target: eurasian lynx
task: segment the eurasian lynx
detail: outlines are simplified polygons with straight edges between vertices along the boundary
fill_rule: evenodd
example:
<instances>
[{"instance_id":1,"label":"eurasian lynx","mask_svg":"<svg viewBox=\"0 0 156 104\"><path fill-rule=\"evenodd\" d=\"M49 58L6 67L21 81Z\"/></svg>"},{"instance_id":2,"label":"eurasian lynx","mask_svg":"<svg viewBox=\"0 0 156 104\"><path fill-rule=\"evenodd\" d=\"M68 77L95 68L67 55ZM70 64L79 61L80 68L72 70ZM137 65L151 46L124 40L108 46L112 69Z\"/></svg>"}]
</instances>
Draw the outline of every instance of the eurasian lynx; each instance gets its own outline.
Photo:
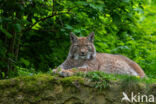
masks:
<instances>
[{"instance_id":1,"label":"eurasian lynx","mask_svg":"<svg viewBox=\"0 0 156 104\"><path fill-rule=\"evenodd\" d=\"M72 70L72 68L76 68L78 72L79 71L92 71L97 70L102 71L106 73L110 73L125 74L137 76L144 77L145 75L144 71L142 70L138 64L126 57L120 55L116 55L104 53L96 53L96 51L95 47L93 43L94 39L94 32L93 32L87 37L78 37L72 33L70 35L71 45L67 59L56 69L53 71L56 72L58 68L59 68L63 69L59 72L62 76L69 76L74 74L75 70Z\"/></svg>"}]
</instances>

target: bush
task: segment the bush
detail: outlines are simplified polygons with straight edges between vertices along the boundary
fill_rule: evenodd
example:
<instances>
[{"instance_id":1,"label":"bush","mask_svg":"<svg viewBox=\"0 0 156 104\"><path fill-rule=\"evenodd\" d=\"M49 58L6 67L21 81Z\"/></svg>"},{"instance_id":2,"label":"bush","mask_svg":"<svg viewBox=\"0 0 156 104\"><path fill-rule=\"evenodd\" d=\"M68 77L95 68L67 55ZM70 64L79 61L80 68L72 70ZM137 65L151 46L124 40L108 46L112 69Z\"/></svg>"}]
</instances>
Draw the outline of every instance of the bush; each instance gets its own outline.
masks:
<instances>
[{"instance_id":1,"label":"bush","mask_svg":"<svg viewBox=\"0 0 156 104\"><path fill-rule=\"evenodd\" d=\"M141 65L141 67L145 70L147 74L154 77L156 74L153 73L155 66L155 52L156 54L155 46L155 31L151 28L153 32L149 32L145 27L152 23L143 22L146 21L150 21L149 18L152 19L148 13L153 13L151 11L147 13L143 11L145 7L143 0L104 0L106 1L100 0L97 1L93 0L54 0L54 2L51 0L32 0L34 1L26 0L27 1L15 0L11 1L0 1L0 33L3 35L0 38L0 48L1 46L0 55L3 57L0 57L0 68L1 72L7 72L14 69L15 71L20 70L16 67L22 67L28 69L34 68L37 71L43 71L45 72L49 70L49 68L54 68L63 62L67 55L70 44L69 35L70 32L73 32L79 36L87 36L90 32L94 31L96 35L95 38L95 44L97 52L104 52L116 54L121 54L126 56L132 59ZM143 20L144 16L148 18Z\"/></svg>"}]
</instances>

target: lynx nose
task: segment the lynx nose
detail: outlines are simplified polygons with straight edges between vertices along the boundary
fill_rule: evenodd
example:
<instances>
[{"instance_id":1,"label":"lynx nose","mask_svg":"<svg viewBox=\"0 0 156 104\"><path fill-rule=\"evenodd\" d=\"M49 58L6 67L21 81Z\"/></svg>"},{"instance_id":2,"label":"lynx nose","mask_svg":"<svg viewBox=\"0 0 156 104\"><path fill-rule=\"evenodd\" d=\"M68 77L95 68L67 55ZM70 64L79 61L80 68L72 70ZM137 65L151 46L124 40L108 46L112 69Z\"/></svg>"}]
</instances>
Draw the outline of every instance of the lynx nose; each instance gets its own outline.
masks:
<instances>
[{"instance_id":1,"label":"lynx nose","mask_svg":"<svg viewBox=\"0 0 156 104\"><path fill-rule=\"evenodd\" d=\"M81 49L81 55L85 55L85 49Z\"/></svg>"},{"instance_id":2,"label":"lynx nose","mask_svg":"<svg viewBox=\"0 0 156 104\"><path fill-rule=\"evenodd\" d=\"M85 52L81 52L81 55L85 55Z\"/></svg>"}]
</instances>

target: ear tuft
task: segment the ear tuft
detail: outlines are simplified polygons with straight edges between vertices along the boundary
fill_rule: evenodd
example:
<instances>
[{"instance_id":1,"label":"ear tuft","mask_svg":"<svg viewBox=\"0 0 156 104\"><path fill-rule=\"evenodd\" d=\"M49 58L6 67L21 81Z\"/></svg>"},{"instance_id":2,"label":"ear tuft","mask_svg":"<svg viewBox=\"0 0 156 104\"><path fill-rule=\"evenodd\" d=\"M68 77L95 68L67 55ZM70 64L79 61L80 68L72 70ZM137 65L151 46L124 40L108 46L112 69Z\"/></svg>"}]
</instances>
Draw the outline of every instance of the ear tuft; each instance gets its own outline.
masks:
<instances>
[{"instance_id":1,"label":"ear tuft","mask_svg":"<svg viewBox=\"0 0 156 104\"><path fill-rule=\"evenodd\" d=\"M70 35L70 39L72 43L77 42L77 36L73 33L71 31Z\"/></svg>"},{"instance_id":2,"label":"ear tuft","mask_svg":"<svg viewBox=\"0 0 156 104\"><path fill-rule=\"evenodd\" d=\"M94 34L95 36L94 32L91 32L88 37L87 37L90 42L93 42L94 40Z\"/></svg>"}]
</instances>

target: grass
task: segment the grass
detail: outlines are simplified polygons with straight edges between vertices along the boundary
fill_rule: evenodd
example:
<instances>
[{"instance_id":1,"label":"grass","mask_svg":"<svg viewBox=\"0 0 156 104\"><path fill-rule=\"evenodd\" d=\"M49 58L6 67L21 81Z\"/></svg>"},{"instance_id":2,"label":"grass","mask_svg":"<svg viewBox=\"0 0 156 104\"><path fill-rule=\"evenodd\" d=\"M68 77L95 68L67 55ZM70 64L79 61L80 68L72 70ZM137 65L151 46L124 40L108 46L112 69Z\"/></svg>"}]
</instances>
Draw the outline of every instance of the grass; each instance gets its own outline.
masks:
<instances>
[{"instance_id":1,"label":"grass","mask_svg":"<svg viewBox=\"0 0 156 104\"><path fill-rule=\"evenodd\" d=\"M95 86L93 87L101 89L105 88L109 88L112 81L121 82L121 81L126 83L127 82L131 81L136 82L142 82L147 84L151 84L156 83L156 79L155 77L153 78L151 77L141 78L138 76L130 76L126 75L112 74L108 74L103 72L97 71L92 71L94 72L82 73L84 72L79 72L75 74L77 80L77 78L78 76L78 79L85 78L89 80L90 81L95 83ZM35 73L35 74L32 72L25 72L26 71L28 71L24 69L20 69L18 74L19 74L19 76L22 80L22 78L26 78L26 79L30 77L28 76L32 77L31 76L35 78L35 77L44 75L46 73L41 72L39 73ZM71 83L75 78L74 76L70 77L64 78L63 77L62 82L67 83ZM47 73L46 72L47 76L51 75L52 71L52 69L50 69ZM55 74L54 76L57 77L59 76ZM68 82L69 80L70 78L70 82ZM24 72L24 73L23 75L23 70Z\"/></svg>"},{"instance_id":2,"label":"grass","mask_svg":"<svg viewBox=\"0 0 156 104\"><path fill-rule=\"evenodd\" d=\"M25 76L21 76L14 78L0 81L0 88L4 88L13 86L17 86L16 89L25 89L25 92L32 92L49 86L49 87L53 86L53 83L62 84L66 86L72 86L79 87L79 84L85 85L94 88L98 89L100 91L104 90L108 90L112 86L115 84L120 84L122 88L120 89L128 88L133 90L134 89L139 89L140 84L144 86L152 84L156 84L156 79L152 78L141 78L137 76L120 75L116 74L109 74L99 71L95 71L86 73L80 72L75 74L75 75L68 77L61 77L57 74L48 73L46 74L41 73L34 75ZM35 87L35 86L39 86L40 87Z\"/></svg>"},{"instance_id":3,"label":"grass","mask_svg":"<svg viewBox=\"0 0 156 104\"><path fill-rule=\"evenodd\" d=\"M129 80L133 80L139 82L143 82L149 84L156 83L156 79L155 78L151 78L145 77L146 78L141 78L138 76L132 76L126 75L112 74L108 74L103 72L97 71L93 71L95 72L89 72L85 74L81 72L82 73L77 73L78 76L81 76L87 78L92 79L92 81L97 81L102 79L116 81L117 81L121 80L119 81L124 80L122 81L126 80L124 81Z\"/></svg>"}]
</instances>

